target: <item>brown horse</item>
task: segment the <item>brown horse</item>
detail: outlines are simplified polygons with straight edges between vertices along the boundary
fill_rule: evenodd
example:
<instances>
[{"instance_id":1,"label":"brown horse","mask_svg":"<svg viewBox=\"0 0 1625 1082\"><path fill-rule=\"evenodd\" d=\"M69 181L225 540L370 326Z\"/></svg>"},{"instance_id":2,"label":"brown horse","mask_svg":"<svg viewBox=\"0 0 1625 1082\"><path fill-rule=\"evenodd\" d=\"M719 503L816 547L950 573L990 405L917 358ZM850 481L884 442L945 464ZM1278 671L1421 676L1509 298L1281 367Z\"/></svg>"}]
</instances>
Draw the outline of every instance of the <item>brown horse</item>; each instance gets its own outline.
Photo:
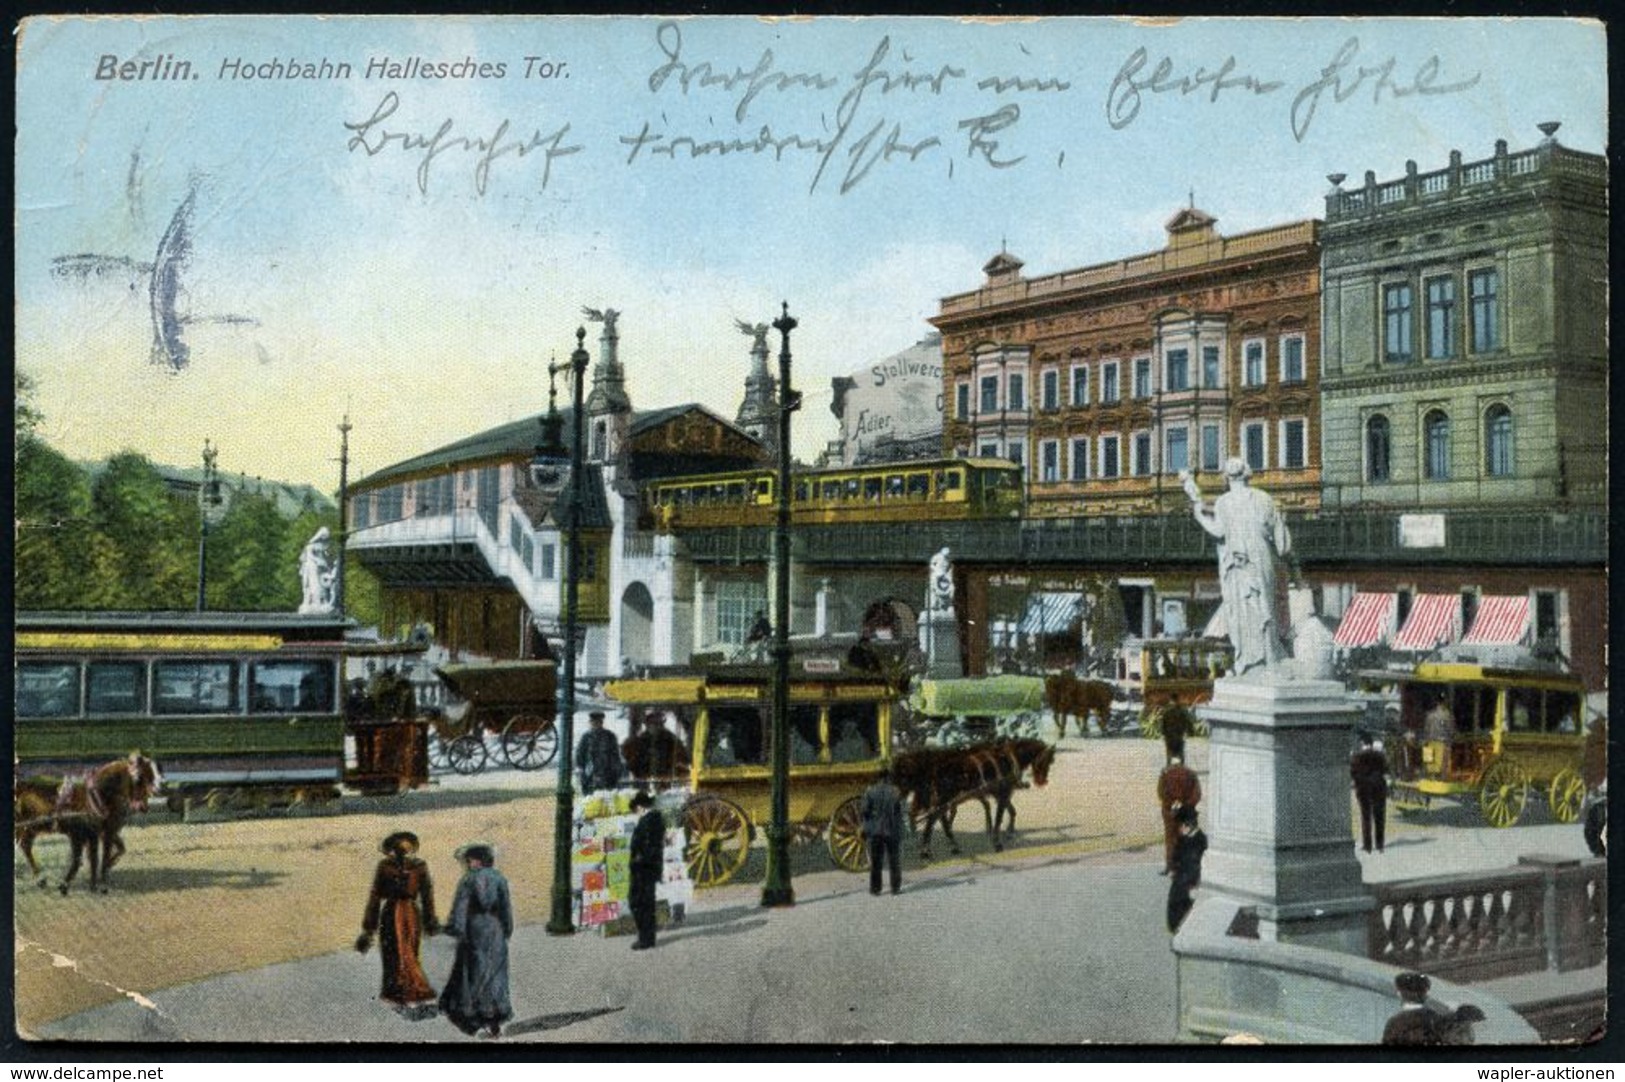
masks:
<instances>
[{"instance_id":1,"label":"brown horse","mask_svg":"<svg viewBox=\"0 0 1625 1082\"><path fill-rule=\"evenodd\" d=\"M1075 718L1080 736L1086 736L1088 731L1088 714L1095 713L1101 733L1106 734L1113 700L1112 685L1100 680L1083 680L1068 671L1045 676L1045 700L1055 718L1060 737L1065 738L1067 717Z\"/></svg>"},{"instance_id":2,"label":"brown horse","mask_svg":"<svg viewBox=\"0 0 1625 1082\"><path fill-rule=\"evenodd\" d=\"M126 851L121 832L132 811L145 811L150 798L161 789L162 779L155 762L138 751L85 773L82 777L18 779L14 786L14 837L40 887L47 884L33 853L33 842L39 834L54 830L67 836L71 849L70 865L59 888L65 896L82 862L88 855L91 889L106 893L111 869Z\"/></svg>"},{"instance_id":3,"label":"brown horse","mask_svg":"<svg viewBox=\"0 0 1625 1082\"><path fill-rule=\"evenodd\" d=\"M961 852L951 829L960 805L973 799L981 804L995 851L1002 851L1006 834L999 829L1007 815L1013 835L1015 814L1011 796L1030 767L1035 784L1046 785L1056 749L1040 740L1020 739L960 748L923 748L899 754L893 762L894 781L910 801L912 818L922 826L920 854L929 860L932 829L939 823L953 853Z\"/></svg>"}]
</instances>

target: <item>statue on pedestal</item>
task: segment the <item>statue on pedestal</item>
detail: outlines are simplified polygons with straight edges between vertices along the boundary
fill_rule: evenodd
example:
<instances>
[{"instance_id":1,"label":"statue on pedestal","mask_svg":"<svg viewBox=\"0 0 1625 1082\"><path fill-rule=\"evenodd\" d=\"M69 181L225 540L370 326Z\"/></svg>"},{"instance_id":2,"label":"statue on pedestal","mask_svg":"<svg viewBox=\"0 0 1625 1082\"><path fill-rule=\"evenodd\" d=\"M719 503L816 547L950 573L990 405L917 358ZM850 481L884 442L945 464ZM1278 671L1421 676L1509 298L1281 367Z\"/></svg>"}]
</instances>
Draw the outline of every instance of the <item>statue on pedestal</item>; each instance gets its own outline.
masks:
<instances>
[{"instance_id":1,"label":"statue on pedestal","mask_svg":"<svg viewBox=\"0 0 1625 1082\"><path fill-rule=\"evenodd\" d=\"M1198 524L1219 542L1219 571L1224 622L1235 651L1235 674L1240 677L1261 666L1269 676L1276 676L1276 663L1287 656L1281 639L1276 596L1276 563L1290 551L1290 533L1271 496L1249 485L1250 470L1240 458L1229 458L1223 468L1228 490L1208 507L1188 470L1179 475Z\"/></svg>"},{"instance_id":2,"label":"statue on pedestal","mask_svg":"<svg viewBox=\"0 0 1625 1082\"><path fill-rule=\"evenodd\" d=\"M302 614L332 612L334 607L334 591L337 568L328 551L329 530L325 527L320 527L307 544L300 555L300 568L302 599L298 612Z\"/></svg>"},{"instance_id":3,"label":"statue on pedestal","mask_svg":"<svg viewBox=\"0 0 1625 1082\"><path fill-rule=\"evenodd\" d=\"M949 547L945 546L930 558L928 577L928 586L924 606L927 612L948 612L953 610L955 593L952 564Z\"/></svg>"}]
</instances>

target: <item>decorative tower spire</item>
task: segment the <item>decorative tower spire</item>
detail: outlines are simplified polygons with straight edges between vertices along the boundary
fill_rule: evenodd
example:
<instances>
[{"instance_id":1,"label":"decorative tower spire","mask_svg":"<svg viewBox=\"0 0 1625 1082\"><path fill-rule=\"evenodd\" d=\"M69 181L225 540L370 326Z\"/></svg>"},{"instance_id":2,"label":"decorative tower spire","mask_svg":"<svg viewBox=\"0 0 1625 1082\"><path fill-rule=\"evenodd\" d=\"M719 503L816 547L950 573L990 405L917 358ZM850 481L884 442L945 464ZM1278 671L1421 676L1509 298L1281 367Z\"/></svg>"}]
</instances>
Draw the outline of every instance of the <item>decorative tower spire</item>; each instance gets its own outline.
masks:
<instances>
[{"instance_id":1,"label":"decorative tower spire","mask_svg":"<svg viewBox=\"0 0 1625 1082\"><path fill-rule=\"evenodd\" d=\"M767 323L750 324L741 320L735 320L736 328L743 334L754 339L750 351L752 362L750 374L746 378L744 396L736 416L736 424L760 441L770 456L776 455L778 441L777 436L778 409L777 382L768 369L769 348L766 340L770 327Z\"/></svg>"},{"instance_id":2,"label":"decorative tower spire","mask_svg":"<svg viewBox=\"0 0 1625 1082\"><path fill-rule=\"evenodd\" d=\"M585 406L588 416L610 413L630 413L632 408L625 386L625 375L618 358L618 341L617 322L620 312L612 308L601 310L585 307L582 311L589 321L603 323L599 358L592 371L592 382Z\"/></svg>"}]
</instances>

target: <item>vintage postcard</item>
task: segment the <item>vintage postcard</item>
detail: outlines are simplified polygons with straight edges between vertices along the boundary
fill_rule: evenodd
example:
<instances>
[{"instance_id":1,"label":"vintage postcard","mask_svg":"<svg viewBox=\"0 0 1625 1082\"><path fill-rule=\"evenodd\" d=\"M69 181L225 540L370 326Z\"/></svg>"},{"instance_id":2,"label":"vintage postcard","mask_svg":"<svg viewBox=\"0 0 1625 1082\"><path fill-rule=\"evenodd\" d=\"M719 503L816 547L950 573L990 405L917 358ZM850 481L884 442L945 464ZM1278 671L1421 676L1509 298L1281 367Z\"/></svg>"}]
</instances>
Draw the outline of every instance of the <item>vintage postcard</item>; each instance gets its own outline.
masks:
<instances>
[{"instance_id":1,"label":"vintage postcard","mask_svg":"<svg viewBox=\"0 0 1625 1082\"><path fill-rule=\"evenodd\" d=\"M223 1042L1037 1045L1500 1045L1583 1058L1607 1044L1608 151L1606 29L1586 19L34 16L16 30L14 1051Z\"/></svg>"}]
</instances>

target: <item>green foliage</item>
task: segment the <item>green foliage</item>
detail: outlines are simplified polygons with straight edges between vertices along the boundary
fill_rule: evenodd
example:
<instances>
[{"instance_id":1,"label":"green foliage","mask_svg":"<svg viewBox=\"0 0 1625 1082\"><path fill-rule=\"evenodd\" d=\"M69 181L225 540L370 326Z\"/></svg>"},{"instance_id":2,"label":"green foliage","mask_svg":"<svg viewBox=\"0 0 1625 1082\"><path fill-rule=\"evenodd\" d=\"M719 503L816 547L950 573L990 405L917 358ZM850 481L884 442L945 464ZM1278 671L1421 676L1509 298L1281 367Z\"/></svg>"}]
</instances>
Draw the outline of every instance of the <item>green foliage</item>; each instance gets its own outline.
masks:
<instances>
[{"instance_id":1,"label":"green foliage","mask_svg":"<svg viewBox=\"0 0 1625 1082\"><path fill-rule=\"evenodd\" d=\"M234 611L295 611L301 601L297 573L297 561L288 559L286 551L292 531L289 523L278 512L273 498L260 493L240 493L233 501L221 522L210 529L207 548L208 564L207 602L211 609Z\"/></svg>"},{"instance_id":2,"label":"green foliage","mask_svg":"<svg viewBox=\"0 0 1625 1082\"><path fill-rule=\"evenodd\" d=\"M91 491L89 478L83 470L39 439L31 437L20 438L16 448L14 582L16 606L27 609L84 608L87 598L99 594L99 579L111 565L113 554L91 525Z\"/></svg>"},{"instance_id":3,"label":"green foliage","mask_svg":"<svg viewBox=\"0 0 1625 1082\"><path fill-rule=\"evenodd\" d=\"M194 501L172 494L161 475L148 459L135 452L122 452L110 458L92 486L91 518L96 530L112 544L119 573L112 590L112 608L188 609L194 606L196 595L196 560L199 518Z\"/></svg>"}]
</instances>

